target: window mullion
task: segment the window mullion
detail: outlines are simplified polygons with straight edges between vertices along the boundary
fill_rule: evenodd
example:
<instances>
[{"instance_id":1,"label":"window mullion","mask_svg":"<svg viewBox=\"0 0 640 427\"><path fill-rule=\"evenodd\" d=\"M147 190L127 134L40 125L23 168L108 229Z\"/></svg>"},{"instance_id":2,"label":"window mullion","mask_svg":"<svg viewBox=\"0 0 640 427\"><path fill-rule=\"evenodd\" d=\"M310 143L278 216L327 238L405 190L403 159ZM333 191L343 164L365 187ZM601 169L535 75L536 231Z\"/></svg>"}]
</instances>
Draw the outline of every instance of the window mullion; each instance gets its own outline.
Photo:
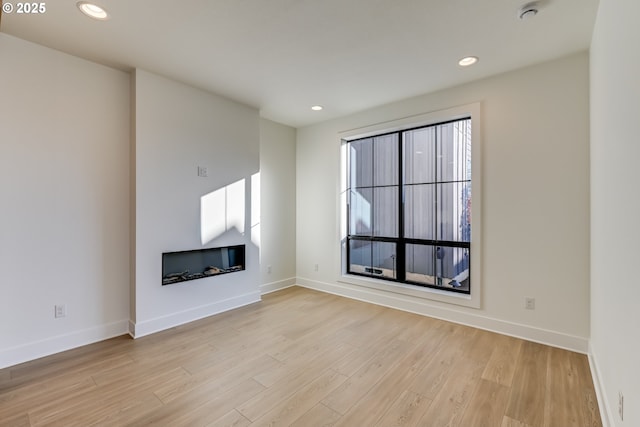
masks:
<instances>
[{"instance_id":1,"label":"window mullion","mask_svg":"<svg viewBox=\"0 0 640 427\"><path fill-rule=\"evenodd\" d=\"M404 230L404 161L403 142L404 132L398 132L397 142L398 144L398 239L396 245L396 258L395 262L396 272L396 279L402 282L406 281L406 252Z\"/></svg>"},{"instance_id":2,"label":"window mullion","mask_svg":"<svg viewBox=\"0 0 640 427\"><path fill-rule=\"evenodd\" d=\"M440 125L435 127L434 137L435 141L434 146L434 208L434 238L436 245L433 249L432 256L432 261L435 286L439 285L441 280L438 274L437 264L438 260L438 248L437 244L439 240L440 236L438 224L439 224L439 183L438 174L439 170L438 166L438 151L440 140L439 136L441 130Z\"/></svg>"},{"instance_id":3,"label":"window mullion","mask_svg":"<svg viewBox=\"0 0 640 427\"><path fill-rule=\"evenodd\" d=\"M371 206L371 227L370 234L371 238L370 247L370 251L369 266L373 272L374 266L374 248L376 221L376 186L375 177L376 139L375 137L371 139Z\"/></svg>"}]
</instances>

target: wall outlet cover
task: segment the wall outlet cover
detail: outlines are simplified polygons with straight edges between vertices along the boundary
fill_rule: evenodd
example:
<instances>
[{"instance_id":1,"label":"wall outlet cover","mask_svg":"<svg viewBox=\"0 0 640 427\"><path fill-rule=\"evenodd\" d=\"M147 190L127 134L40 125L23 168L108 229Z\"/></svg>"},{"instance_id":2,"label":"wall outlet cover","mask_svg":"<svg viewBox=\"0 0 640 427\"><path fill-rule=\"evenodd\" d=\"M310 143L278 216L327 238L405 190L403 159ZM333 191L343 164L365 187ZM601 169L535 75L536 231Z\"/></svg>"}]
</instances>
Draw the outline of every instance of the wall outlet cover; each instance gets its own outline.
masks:
<instances>
[{"instance_id":1,"label":"wall outlet cover","mask_svg":"<svg viewBox=\"0 0 640 427\"><path fill-rule=\"evenodd\" d=\"M66 316L66 305L62 304L63 305L55 305L54 310L55 310L54 314L55 318L61 318Z\"/></svg>"},{"instance_id":2,"label":"wall outlet cover","mask_svg":"<svg viewBox=\"0 0 640 427\"><path fill-rule=\"evenodd\" d=\"M535 308L535 298L529 297L525 297L525 308L528 310L534 310Z\"/></svg>"}]
</instances>

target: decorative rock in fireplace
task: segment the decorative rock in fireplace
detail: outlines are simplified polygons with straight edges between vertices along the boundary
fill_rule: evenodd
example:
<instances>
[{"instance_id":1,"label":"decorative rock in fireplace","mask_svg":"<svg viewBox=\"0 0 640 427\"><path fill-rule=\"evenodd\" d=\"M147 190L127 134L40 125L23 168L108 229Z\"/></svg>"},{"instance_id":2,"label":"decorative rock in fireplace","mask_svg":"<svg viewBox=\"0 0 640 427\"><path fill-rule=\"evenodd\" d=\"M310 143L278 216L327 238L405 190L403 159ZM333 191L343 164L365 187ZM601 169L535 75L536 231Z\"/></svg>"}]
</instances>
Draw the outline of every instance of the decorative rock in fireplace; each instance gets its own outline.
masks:
<instances>
[{"instance_id":1,"label":"decorative rock in fireplace","mask_svg":"<svg viewBox=\"0 0 640 427\"><path fill-rule=\"evenodd\" d=\"M245 270L245 245L233 246L176 252L162 253L162 285L166 285Z\"/></svg>"}]
</instances>

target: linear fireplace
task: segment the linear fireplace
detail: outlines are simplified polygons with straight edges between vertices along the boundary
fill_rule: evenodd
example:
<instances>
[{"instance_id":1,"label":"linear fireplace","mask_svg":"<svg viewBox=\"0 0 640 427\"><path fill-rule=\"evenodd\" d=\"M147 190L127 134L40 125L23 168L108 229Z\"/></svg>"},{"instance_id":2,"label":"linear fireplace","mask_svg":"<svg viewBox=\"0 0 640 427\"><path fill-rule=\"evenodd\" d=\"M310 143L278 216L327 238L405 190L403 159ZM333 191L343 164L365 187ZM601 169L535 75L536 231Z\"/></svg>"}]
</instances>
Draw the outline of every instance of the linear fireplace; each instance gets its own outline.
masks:
<instances>
[{"instance_id":1,"label":"linear fireplace","mask_svg":"<svg viewBox=\"0 0 640 427\"><path fill-rule=\"evenodd\" d=\"M164 253L162 255L162 285L166 285L245 270L245 245L233 246Z\"/></svg>"}]
</instances>

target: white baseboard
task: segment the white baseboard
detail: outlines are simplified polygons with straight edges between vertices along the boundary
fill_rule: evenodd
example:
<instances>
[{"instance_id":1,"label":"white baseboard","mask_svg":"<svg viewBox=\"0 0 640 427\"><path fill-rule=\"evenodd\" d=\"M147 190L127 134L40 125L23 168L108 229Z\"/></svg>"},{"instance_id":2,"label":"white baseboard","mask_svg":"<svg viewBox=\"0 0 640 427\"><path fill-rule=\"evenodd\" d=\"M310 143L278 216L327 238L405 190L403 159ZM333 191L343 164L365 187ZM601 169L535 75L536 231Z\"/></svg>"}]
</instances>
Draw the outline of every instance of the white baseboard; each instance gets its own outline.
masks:
<instances>
[{"instance_id":1,"label":"white baseboard","mask_svg":"<svg viewBox=\"0 0 640 427\"><path fill-rule=\"evenodd\" d=\"M26 362L50 355L118 336L126 334L128 322L127 320L119 321L91 328L56 336L0 351L0 369Z\"/></svg>"},{"instance_id":2,"label":"white baseboard","mask_svg":"<svg viewBox=\"0 0 640 427\"><path fill-rule=\"evenodd\" d=\"M259 291L249 293L213 303L178 312L148 320L139 322L130 322L128 332L133 338L139 338L157 332L164 330L223 312L257 302L261 300L261 295Z\"/></svg>"},{"instance_id":3,"label":"white baseboard","mask_svg":"<svg viewBox=\"0 0 640 427\"><path fill-rule=\"evenodd\" d=\"M296 284L296 278L290 278L282 280L268 283L260 285L260 293L263 295L293 286Z\"/></svg>"},{"instance_id":4,"label":"white baseboard","mask_svg":"<svg viewBox=\"0 0 640 427\"><path fill-rule=\"evenodd\" d=\"M611 409L606 394L598 365L596 356L593 352L593 348L589 344L589 350L588 357L592 378L597 399L603 427L610 427L615 426L615 422L612 418L614 414Z\"/></svg>"},{"instance_id":5,"label":"white baseboard","mask_svg":"<svg viewBox=\"0 0 640 427\"><path fill-rule=\"evenodd\" d=\"M296 284L300 286L392 308L427 316L519 338L581 353L587 354L588 348L588 339L581 337L502 320L433 305L427 301L409 297L405 295L377 292L368 288L316 281L311 279L298 277Z\"/></svg>"},{"instance_id":6,"label":"white baseboard","mask_svg":"<svg viewBox=\"0 0 640 427\"><path fill-rule=\"evenodd\" d=\"M128 333L131 337L135 339L135 322L131 320L129 320L128 323Z\"/></svg>"}]
</instances>

